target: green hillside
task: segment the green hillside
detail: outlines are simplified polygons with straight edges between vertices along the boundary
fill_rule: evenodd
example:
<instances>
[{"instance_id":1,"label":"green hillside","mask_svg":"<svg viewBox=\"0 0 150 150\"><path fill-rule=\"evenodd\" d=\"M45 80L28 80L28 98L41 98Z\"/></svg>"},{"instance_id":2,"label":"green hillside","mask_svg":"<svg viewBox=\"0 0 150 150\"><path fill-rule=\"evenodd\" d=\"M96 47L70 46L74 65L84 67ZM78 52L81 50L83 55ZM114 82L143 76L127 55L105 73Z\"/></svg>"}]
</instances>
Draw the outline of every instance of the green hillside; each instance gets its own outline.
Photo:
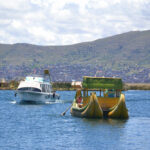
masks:
<instances>
[{"instance_id":1,"label":"green hillside","mask_svg":"<svg viewBox=\"0 0 150 150\"><path fill-rule=\"evenodd\" d=\"M134 66L136 65L142 67L150 67L150 31L136 31L132 32L129 32L106 38L100 39L90 42L86 42L72 45L62 46L42 46L27 44L0 44L0 66L7 65L32 65L38 66L48 64L79 64L84 65L91 64L95 65L95 64L103 66L106 68L110 68L117 69L128 66Z\"/></svg>"}]
</instances>

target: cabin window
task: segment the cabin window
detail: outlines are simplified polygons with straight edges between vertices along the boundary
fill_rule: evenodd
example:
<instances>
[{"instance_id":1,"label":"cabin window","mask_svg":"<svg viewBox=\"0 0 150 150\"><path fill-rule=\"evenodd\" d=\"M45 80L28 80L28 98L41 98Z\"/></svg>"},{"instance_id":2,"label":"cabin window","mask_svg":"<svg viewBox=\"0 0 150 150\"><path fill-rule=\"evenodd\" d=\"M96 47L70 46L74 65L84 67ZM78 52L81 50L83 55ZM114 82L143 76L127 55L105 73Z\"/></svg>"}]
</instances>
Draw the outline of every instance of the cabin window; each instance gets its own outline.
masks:
<instances>
[{"instance_id":1,"label":"cabin window","mask_svg":"<svg viewBox=\"0 0 150 150\"><path fill-rule=\"evenodd\" d=\"M24 88L20 88L17 90L23 90L24 91L28 90L28 87Z\"/></svg>"},{"instance_id":2,"label":"cabin window","mask_svg":"<svg viewBox=\"0 0 150 150\"><path fill-rule=\"evenodd\" d=\"M46 84L41 84L40 86L42 90L42 92L45 92L50 93L50 85Z\"/></svg>"},{"instance_id":3,"label":"cabin window","mask_svg":"<svg viewBox=\"0 0 150 150\"><path fill-rule=\"evenodd\" d=\"M48 91L50 94L51 90L49 89L51 89L49 84L48 86Z\"/></svg>"},{"instance_id":4,"label":"cabin window","mask_svg":"<svg viewBox=\"0 0 150 150\"><path fill-rule=\"evenodd\" d=\"M116 97L116 93L115 90L111 89L112 90L108 89L110 90L107 89L103 90L102 94L103 92L103 97L107 97L112 98Z\"/></svg>"},{"instance_id":5,"label":"cabin window","mask_svg":"<svg viewBox=\"0 0 150 150\"><path fill-rule=\"evenodd\" d=\"M47 92L47 85L45 83L45 92Z\"/></svg>"},{"instance_id":6,"label":"cabin window","mask_svg":"<svg viewBox=\"0 0 150 150\"><path fill-rule=\"evenodd\" d=\"M115 91L113 90L108 90L108 97L113 97L111 98L116 97L115 95Z\"/></svg>"},{"instance_id":7,"label":"cabin window","mask_svg":"<svg viewBox=\"0 0 150 150\"><path fill-rule=\"evenodd\" d=\"M121 92L117 90L116 93L116 97L120 97Z\"/></svg>"},{"instance_id":8,"label":"cabin window","mask_svg":"<svg viewBox=\"0 0 150 150\"><path fill-rule=\"evenodd\" d=\"M26 88L21 88L17 90L30 91L41 92L41 90L37 88L29 87L24 87Z\"/></svg>"},{"instance_id":9,"label":"cabin window","mask_svg":"<svg viewBox=\"0 0 150 150\"><path fill-rule=\"evenodd\" d=\"M46 86L46 92L50 93L48 92L50 92L50 88L49 87L51 86L47 85Z\"/></svg>"},{"instance_id":10,"label":"cabin window","mask_svg":"<svg viewBox=\"0 0 150 150\"><path fill-rule=\"evenodd\" d=\"M96 95L99 97L103 97L104 95L102 90L98 90L100 91L96 91Z\"/></svg>"},{"instance_id":11,"label":"cabin window","mask_svg":"<svg viewBox=\"0 0 150 150\"><path fill-rule=\"evenodd\" d=\"M31 88L31 90L37 92L41 92L41 90L37 88Z\"/></svg>"},{"instance_id":12,"label":"cabin window","mask_svg":"<svg viewBox=\"0 0 150 150\"><path fill-rule=\"evenodd\" d=\"M84 91L83 94L84 97L88 97L88 91Z\"/></svg>"},{"instance_id":13,"label":"cabin window","mask_svg":"<svg viewBox=\"0 0 150 150\"><path fill-rule=\"evenodd\" d=\"M108 89L101 89L103 90L91 91L85 91L87 90L83 91L83 97L87 97L91 95L92 92L95 92L98 98L99 97L106 97L111 98L120 97L121 91L120 90Z\"/></svg>"},{"instance_id":14,"label":"cabin window","mask_svg":"<svg viewBox=\"0 0 150 150\"><path fill-rule=\"evenodd\" d=\"M42 92L46 92L46 89L45 84L41 84Z\"/></svg>"}]
</instances>

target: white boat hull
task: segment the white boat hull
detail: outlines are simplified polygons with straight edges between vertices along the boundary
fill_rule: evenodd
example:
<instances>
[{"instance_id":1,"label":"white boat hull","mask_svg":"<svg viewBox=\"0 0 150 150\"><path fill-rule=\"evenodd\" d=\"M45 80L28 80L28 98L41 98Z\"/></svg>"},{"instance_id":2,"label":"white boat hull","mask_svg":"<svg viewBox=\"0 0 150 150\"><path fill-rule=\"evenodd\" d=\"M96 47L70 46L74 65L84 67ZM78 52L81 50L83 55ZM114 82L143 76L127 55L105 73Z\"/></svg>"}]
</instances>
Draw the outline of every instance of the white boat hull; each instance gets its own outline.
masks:
<instances>
[{"instance_id":1,"label":"white boat hull","mask_svg":"<svg viewBox=\"0 0 150 150\"><path fill-rule=\"evenodd\" d=\"M18 90L17 93L18 96L21 101L25 101L29 102L27 101L36 102L41 102L54 101L60 98L58 97L60 96L56 95L54 97L53 93L48 93L40 92L26 91L22 91Z\"/></svg>"}]
</instances>

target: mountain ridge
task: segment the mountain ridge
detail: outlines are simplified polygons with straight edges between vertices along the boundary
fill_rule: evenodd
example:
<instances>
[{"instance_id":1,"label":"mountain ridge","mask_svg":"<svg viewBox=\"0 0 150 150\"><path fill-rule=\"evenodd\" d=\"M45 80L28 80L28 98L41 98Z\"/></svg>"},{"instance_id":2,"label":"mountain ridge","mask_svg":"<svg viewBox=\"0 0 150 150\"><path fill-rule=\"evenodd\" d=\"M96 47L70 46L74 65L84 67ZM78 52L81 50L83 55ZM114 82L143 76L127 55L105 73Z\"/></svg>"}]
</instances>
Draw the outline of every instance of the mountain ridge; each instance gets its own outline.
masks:
<instances>
[{"instance_id":1,"label":"mountain ridge","mask_svg":"<svg viewBox=\"0 0 150 150\"><path fill-rule=\"evenodd\" d=\"M30 44L26 43L4 44L0 44L0 62L1 66L8 65L13 65L13 66L17 65L21 66L22 65L32 65L41 66L47 64L67 64L67 63L72 65L77 64L85 65L89 64L96 65L100 65L109 68L119 69L125 66L129 66L136 65L144 67L149 67L150 65L150 30L145 31L133 31L120 34L108 37L86 42L73 44L71 45L45 46Z\"/></svg>"}]
</instances>

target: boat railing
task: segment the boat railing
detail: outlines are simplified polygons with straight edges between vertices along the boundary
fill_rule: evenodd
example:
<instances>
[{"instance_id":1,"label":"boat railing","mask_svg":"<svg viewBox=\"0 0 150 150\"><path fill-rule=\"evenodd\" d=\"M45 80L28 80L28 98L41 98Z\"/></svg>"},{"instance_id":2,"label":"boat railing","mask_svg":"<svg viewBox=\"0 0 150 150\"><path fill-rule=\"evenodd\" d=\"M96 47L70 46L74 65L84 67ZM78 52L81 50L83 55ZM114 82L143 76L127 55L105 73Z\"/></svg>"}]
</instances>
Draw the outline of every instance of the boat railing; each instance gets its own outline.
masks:
<instances>
[{"instance_id":1,"label":"boat railing","mask_svg":"<svg viewBox=\"0 0 150 150\"><path fill-rule=\"evenodd\" d=\"M95 92L98 98L99 97L107 97L111 98L120 97L121 93L121 90L111 90L113 89L109 90L111 89L96 90L87 89L83 89L82 92L83 97L87 97L90 96L92 92Z\"/></svg>"}]
</instances>

